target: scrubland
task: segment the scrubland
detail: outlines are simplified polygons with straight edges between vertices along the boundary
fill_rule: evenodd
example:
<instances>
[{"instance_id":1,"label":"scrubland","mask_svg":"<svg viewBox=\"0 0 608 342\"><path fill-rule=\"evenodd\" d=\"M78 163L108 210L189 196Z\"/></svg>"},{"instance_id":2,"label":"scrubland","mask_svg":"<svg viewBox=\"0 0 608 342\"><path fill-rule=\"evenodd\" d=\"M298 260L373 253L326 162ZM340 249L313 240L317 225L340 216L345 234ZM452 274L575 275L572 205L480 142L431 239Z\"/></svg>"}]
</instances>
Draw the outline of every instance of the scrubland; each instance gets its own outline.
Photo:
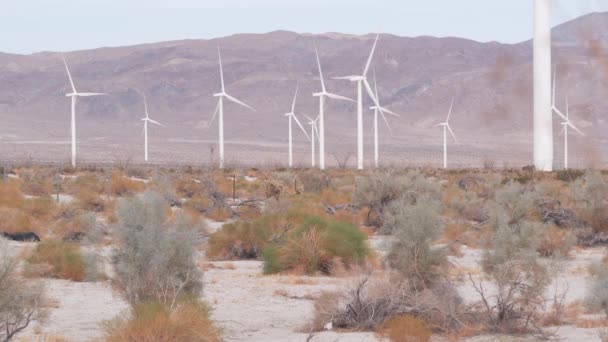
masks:
<instances>
[{"instance_id":1,"label":"scrubland","mask_svg":"<svg viewBox=\"0 0 608 342\"><path fill-rule=\"evenodd\" d=\"M596 170L573 170L550 173L536 172L531 168L454 170L385 168L373 171L286 169L214 169L123 166L110 171L90 166L76 169L29 165L6 170L8 175L0 183L0 291L0 341L439 341L532 340L558 338L585 341L608 341L608 173Z\"/></svg>"}]
</instances>

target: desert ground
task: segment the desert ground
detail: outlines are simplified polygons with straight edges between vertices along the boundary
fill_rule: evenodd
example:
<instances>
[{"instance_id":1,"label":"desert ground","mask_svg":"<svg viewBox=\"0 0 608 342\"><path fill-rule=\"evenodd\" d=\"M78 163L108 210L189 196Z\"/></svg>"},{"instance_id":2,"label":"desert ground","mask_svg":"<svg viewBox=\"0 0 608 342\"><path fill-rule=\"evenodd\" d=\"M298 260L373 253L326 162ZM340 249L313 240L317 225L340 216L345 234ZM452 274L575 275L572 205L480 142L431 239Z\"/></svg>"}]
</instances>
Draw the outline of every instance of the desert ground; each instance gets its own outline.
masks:
<instances>
[{"instance_id":1,"label":"desert ground","mask_svg":"<svg viewBox=\"0 0 608 342\"><path fill-rule=\"evenodd\" d=\"M202 228L194 256L196 266L202 273L203 286L198 298L211 306L210 318L224 341L398 341L377 331L359 328L314 327L316 304L325 293L351 291L366 275L374 279L388 278L392 272L389 258L399 235L387 233L370 218L371 208L356 203L362 177L380 180L414 171L426 185L436 188L443 204L440 212L442 232L431 243L433 249L446 249L443 277L455 288L464 306L479 304L482 299L476 286L483 286L486 298L497 297L497 284L483 265L487 251L497 249L492 244L491 218L469 219L466 209L454 209L467 204L471 192L497 191L516 182L520 197L532 191L544 194L542 199L536 199L522 214L530 220L543 221L543 215L536 212L539 203L551 195L576 213L581 227L561 226L554 222L547 229L558 229L579 239L566 246L565 239L553 238L550 250L565 248L562 253L543 253L538 246L538 263L547 269L549 277L539 296L547 300L530 314L538 320L533 327L525 329L519 326L511 331L465 326L450 331L429 322L433 341L532 341L550 338L572 341L604 341L608 321L601 311L590 307L588 298L593 290L594 266L605 265L607 253L600 228L595 229L591 244L588 236L581 233L593 220L583 214L581 199L568 198L574 192L573 187L589 186L591 171L574 171L570 173L535 173L529 169L457 170L445 171L433 169L389 170L363 172L335 169L329 171L236 169L232 170L164 169L115 169L109 185L102 171L91 169L63 169L57 175L54 167L23 165L4 171L0 200L6 200L9 193L25 203L41 198L60 199L49 211L66 211L70 208L93 213L95 221L90 231L80 231L79 239L69 240L84 254L95 256L96 279L68 280L56 274L29 270L38 245L50 240L66 240L66 230L51 222L56 215L35 213L40 221L9 231L5 223L3 233L34 232L43 242L4 241L9 256L19 260L20 276L27 282L39 281L44 285L48 315L44 320L34 321L13 339L20 341L102 341L108 337L107 323L115 318L128 316L132 307L115 281L117 277L113 255L121 247L115 231L122 221L115 204L129 198L140 197L146 191L161 191L160 178L165 176L172 188L171 210L169 215L187 211L201 221L196 224ZM214 239L228 227L262 218L270 212L282 213L298 206L319 216L347 222L365 233L365 243L370 252L367 261L342 267L335 271L287 269L269 275L264 264L270 262L262 256L239 257L213 252ZM220 210L193 210L189 203L199 200L212 207L212 202L201 200L206 196L215 197L219 192L225 206ZM87 182L97 182L92 199L82 194ZM214 179L213 191L205 188L204 175ZM2 215L16 207L2 201ZM105 204L91 210L86 201ZM354 205L352 211L342 212L341 205ZM603 185L608 184L606 174L598 173ZM93 229L101 231L100 237L93 240ZM254 198L253 206L240 205ZM600 204L607 205L604 194ZM489 204L492 195L484 195ZM305 196L306 206L299 199Z\"/></svg>"}]
</instances>

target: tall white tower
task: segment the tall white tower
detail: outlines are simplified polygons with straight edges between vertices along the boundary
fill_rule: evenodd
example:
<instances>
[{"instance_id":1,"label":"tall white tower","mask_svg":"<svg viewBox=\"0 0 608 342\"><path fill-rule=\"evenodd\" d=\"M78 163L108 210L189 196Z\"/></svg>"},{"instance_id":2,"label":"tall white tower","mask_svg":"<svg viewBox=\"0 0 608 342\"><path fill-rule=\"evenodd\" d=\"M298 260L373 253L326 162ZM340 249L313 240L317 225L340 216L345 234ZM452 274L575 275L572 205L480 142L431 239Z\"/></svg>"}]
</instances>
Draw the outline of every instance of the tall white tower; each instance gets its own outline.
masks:
<instances>
[{"instance_id":1,"label":"tall white tower","mask_svg":"<svg viewBox=\"0 0 608 342\"><path fill-rule=\"evenodd\" d=\"M533 74L534 90L534 164L537 170L544 171L552 171L553 165L553 131L551 97L551 23L550 6L551 0L534 0L534 34L533 51L534 57L533 66L534 70Z\"/></svg>"}]
</instances>

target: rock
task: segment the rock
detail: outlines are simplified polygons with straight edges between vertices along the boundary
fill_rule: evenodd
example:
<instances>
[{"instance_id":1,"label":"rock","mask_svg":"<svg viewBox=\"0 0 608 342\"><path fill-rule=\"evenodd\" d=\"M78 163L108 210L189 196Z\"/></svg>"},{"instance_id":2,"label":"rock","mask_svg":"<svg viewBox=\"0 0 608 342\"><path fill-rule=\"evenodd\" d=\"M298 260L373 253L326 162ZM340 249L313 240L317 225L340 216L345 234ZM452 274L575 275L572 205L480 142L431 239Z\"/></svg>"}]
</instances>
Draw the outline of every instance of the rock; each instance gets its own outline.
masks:
<instances>
[{"instance_id":1,"label":"rock","mask_svg":"<svg viewBox=\"0 0 608 342\"><path fill-rule=\"evenodd\" d=\"M2 237L3 236L8 239L13 241L24 242L38 242L42 241L40 239L35 233L31 232L27 232L25 233L17 233L13 234L9 233L2 233Z\"/></svg>"}]
</instances>

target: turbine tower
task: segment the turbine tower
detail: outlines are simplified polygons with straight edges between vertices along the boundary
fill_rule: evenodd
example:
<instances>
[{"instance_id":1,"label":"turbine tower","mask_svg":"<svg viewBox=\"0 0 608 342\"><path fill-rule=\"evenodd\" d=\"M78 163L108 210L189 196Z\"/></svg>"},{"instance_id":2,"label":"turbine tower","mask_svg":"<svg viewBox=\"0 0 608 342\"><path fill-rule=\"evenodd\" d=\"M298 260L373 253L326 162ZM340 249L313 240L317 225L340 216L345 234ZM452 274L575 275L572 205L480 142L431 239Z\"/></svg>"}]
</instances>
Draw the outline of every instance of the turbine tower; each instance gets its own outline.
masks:
<instances>
[{"instance_id":1,"label":"turbine tower","mask_svg":"<svg viewBox=\"0 0 608 342\"><path fill-rule=\"evenodd\" d=\"M354 102L353 100L345 97L327 92L324 81L320 60L317 48L315 43L315 50L316 56L319 72L322 90L317 93L313 93L313 97L319 97L319 146L319 166L321 170L325 170L325 134L324 119L325 99L327 98L346 101L350 101Z\"/></svg>"},{"instance_id":2,"label":"turbine tower","mask_svg":"<svg viewBox=\"0 0 608 342\"><path fill-rule=\"evenodd\" d=\"M365 67L361 75L354 75L342 77L335 77L334 79L346 80L357 83L357 167L359 170L363 170L364 159L363 140L363 99L362 88L365 86L367 93L377 107L379 105L370 85L367 80L367 75L372 61L379 37L379 34L377 34Z\"/></svg>"},{"instance_id":3,"label":"turbine tower","mask_svg":"<svg viewBox=\"0 0 608 342\"><path fill-rule=\"evenodd\" d=\"M221 87L221 92L212 95L219 98L217 105L210 123L214 120L217 114L219 113L219 125L219 165L220 169L224 169L224 116L223 118L224 110L224 98L230 101L240 105L249 109L255 111L252 107L237 99L228 94L225 89L221 56L221 52L218 46L218 56L220 69Z\"/></svg>"},{"instance_id":4,"label":"turbine tower","mask_svg":"<svg viewBox=\"0 0 608 342\"><path fill-rule=\"evenodd\" d=\"M533 44L534 54L534 73L533 77L534 81L534 164L537 170L544 171L552 171L553 167L553 128L551 104L551 35L550 6L551 0L534 0L534 40Z\"/></svg>"},{"instance_id":5,"label":"turbine tower","mask_svg":"<svg viewBox=\"0 0 608 342\"><path fill-rule=\"evenodd\" d=\"M449 125L449 121L453 107L454 99L452 99L451 105L445 122L435 125L436 126L443 126L443 168L446 169L447 167L447 132L449 131L453 138L455 142L457 142L456 137L453 132L450 126Z\"/></svg>"},{"instance_id":6,"label":"turbine tower","mask_svg":"<svg viewBox=\"0 0 608 342\"><path fill-rule=\"evenodd\" d=\"M311 125L311 140L310 138L311 144L311 167L314 168L315 166L315 138L319 139L318 138L318 131L316 122L319 120L319 117L313 120L313 119L307 116L304 116L309 120L308 124Z\"/></svg>"},{"instance_id":7,"label":"turbine tower","mask_svg":"<svg viewBox=\"0 0 608 342\"><path fill-rule=\"evenodd\" d=\"M63 60L70 83L73 92L64 95L71 98L71 163L72 167L76 167L76 111L75 113L77 98L80 97L88 97L108 95L104 93L80 93L77 91L65 58Z\"/></svg>"},{"instance_id":8,"label":"turbine tower","mask_svg":"<svg viewBox=\"0 0 608 342\"><path fill-rule=\"evenodd\" d=\"M143 95L144 99L145 118L142 118L141 121L144 121L144 127L143 131L144 135L144 140L145 154L144 156L145 162L148 162L148 155L149 157L148 150L148 123L151 123L159 126L163 126L163 125L156 121L149 118L148 110L147 106L147 102L145 94Z\"/></svg>"},{"instance_id":9,"label":"turbine tower","mask_svg":"<svg viewBox=\"0 0 608 342\"><path fill-rule=\"evenodd\" d=\"M569 118L569 101L567 96L566 99L566 114L564 115L556 106L555 100L556 98L557 72L555 69L554 76L552 95L552 111L559 115L563 120L561 124L563 127L561 132L564 136L564 169L568 169L568 127L570 127L582 136L584 136L583 132L575 126Z\"/></svg>"},{"instance_id":10,"label":"turbine tower","mask_svg":"<svg viewBox=\"0 0 608 342\"><path fill-rule=\"evenodd\" d=\"M374 82L376 105L372 106L370 109L374 110L374 157L375 167L378 168L379 166L378 140L378 114L381 115L392 137L392 131L387 119L384 113L389 114L394 116L399 117L399 115L381 106L379 102L379 98L375 73L374 74Z\"/></svg>"},{"instance_id":11,"label":"turbine tower","mask_svg":"<svg viewBox=\"0 0 608 342\"><path fill-rule=\"evenodd\" d=\"M297 118L295 114L295 107L299 86L297 86L295 92L290 113L286 113L285 116L288 117L288 135L289 143L288 141L289 147L289 167L292 168L293 164L293 154L292 133L292 119L295 120L297 124L304 133L309 140L310 138L306 131L300 122Z\"/></svg>"}]
</instances>

